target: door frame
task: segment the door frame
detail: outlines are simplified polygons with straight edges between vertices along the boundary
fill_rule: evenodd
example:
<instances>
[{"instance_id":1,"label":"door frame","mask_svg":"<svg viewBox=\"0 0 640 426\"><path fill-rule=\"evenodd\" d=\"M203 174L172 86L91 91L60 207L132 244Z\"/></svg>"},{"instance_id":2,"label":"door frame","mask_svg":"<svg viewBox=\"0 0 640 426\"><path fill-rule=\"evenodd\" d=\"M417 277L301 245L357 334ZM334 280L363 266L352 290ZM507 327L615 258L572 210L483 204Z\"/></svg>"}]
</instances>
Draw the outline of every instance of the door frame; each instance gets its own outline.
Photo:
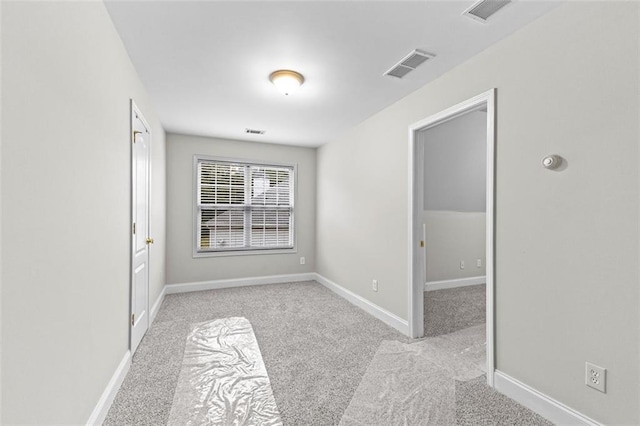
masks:
<instances>
[{"instance_id":1,"label":"door frame","mask_svg":"<svg viewBox=\"0 0 640 426\"><path fill-rule=\"evenodd\" d=\"M151 220L151 174L152 135L151 128L133 99L130 99L130 127L129 131L130 139L130 204L130 289L129 314L127 322L129 325L129 349L133 355L134 351L133 344L133 325L131 321L132 315L134 311L134 277L135 235L132 228L135 221L134 212L135 203L134 196L135 172L134 165L135 158L134 147L134 120L139 119L145 127L149 136L148 163L146 176L147 188L147 228L145 231L147 238L150 234ZM147 282L146 301L147 331L150 324L149 300L150 268L150 246L147 244L148 257L147 262ZM136 229L136 233L140 231Z\"/></svg>"},{"instance_id":2,"label":"door frame","mask_svg":"<svg viewBox=\"0 0 640 426\"><path fill-rule=\"evenodd\" d=\"M409 126L409 163L408 176L409 186L408 209L409 213L408 228L408 272L409 282L408 303L409 333L412 338L422 337L424 333L424 287L425 279L424 248L419 247L422 236L422 222L424 198L424 161L423 157L424 145L417 142L417 133L444 123L485 106L487 110L486 165L486 338L487 384L494 387L495 355L495 306L494 302L495 286L495 144L496 140L495 121L496 89L494 88L417 122Z\"/></svg>"}]
</instances>

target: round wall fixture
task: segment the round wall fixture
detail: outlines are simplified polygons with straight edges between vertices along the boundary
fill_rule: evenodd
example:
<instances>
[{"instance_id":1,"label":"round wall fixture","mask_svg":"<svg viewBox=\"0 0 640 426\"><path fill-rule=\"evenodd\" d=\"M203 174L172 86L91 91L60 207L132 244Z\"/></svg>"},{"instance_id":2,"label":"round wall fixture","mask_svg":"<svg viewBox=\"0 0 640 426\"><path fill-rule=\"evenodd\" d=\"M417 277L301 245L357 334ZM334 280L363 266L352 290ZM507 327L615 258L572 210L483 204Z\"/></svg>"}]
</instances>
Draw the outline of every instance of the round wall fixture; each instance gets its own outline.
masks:
<instances>
[{"instance_id":1,"label":"round wall fixture","mask_svg":"<svg viewBox=\"0 0 640 426\"><path fill-rule=\"evenodd\" d=\"M560 166L562 162L562 158L560 156L556 155L551 155L543 158L542 163L543 166L548 169L552 170L556 169Z\"/></svg>"},{"instance_id":2,"label":"round wall fixture","mask_svg":"<svg viewBox=\"0 0 640 426\"><path fill-rule=\"evenodd\" d=\"M271 73L269 77L270 80L279 91L285 95L288 95L299 88L303 84L304 80L303 75L295 71L289 70L278 70Z\"/></svg>"}]
</instances>

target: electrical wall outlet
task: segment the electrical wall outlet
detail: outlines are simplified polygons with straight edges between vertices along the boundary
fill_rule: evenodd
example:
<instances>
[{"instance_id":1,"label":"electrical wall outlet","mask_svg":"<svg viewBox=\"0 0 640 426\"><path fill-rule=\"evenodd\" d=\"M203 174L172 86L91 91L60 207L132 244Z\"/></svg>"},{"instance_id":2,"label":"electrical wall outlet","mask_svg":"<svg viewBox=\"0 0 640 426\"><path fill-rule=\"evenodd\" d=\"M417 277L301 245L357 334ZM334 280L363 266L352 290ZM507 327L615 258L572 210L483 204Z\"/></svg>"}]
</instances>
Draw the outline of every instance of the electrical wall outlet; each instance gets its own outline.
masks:
<instances>
[{"instance_id":1,"label":"electrical wall outlet","mask_svg":"<svg viewBox=\"0 0 640 426\"><path fill-rule=\"evenodd\" d=\"M464 260L461 260L460 263L460 267L461 271L463 269L465 269L465 264Z\"/></svg>"},{"instance_id":2,"label":"electrical wall outlet","mask_svg":"<svg viewBox=\"0 0 640 426\"><path fill-rule=\"evenodd\" d=\"M306 261L305 257L300 257L300 265L305 265Z\"/></svg>"},{"instance_id":3,"label":"electrical wall outlet","mask_svg":"<svg viewBox=\"0 0 640 426\"><path fill-rule=\"evenodd\" d=\"M601 392L606 393L606 369L604 368L588 362L586 362L586 366L585 375L586 385L597 390Z\"/></svg>"},{"instance_id":4,"label":"electrical wall outlet","mask_svg":"<svg viewBox=\"0 0 640 426\"><path fill-rule=\"evenodd\" d=\"M477 268L481 268L482 266L482 259L478 258L476 264Z\"/></svg>"},{"instance_id":5,"label":"electrical wall outlet","mask_svg":"<svg viewBox=\"0 0 640 426\"><path fill-rule=\"evenodd\" d=\"M372 290L375 292L379 291L378 290L378 281L374 279L372 282Z\"/></svg>"}]
</instances>

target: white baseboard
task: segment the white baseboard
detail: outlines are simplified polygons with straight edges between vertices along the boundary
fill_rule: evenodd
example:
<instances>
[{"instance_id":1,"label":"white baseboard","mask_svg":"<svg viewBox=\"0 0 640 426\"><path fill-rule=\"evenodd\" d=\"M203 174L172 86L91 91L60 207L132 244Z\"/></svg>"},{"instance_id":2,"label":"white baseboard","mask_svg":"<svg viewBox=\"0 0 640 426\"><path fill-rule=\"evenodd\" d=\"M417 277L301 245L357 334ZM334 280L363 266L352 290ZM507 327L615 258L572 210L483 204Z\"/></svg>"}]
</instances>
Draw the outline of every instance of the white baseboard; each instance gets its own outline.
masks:
<instances>
[{"instance_id":1,"label":"white baseboard","mask_svg":"<svg viewBox=\"0 0 640 426\"><path fill-rule=\"evenodd\" d=\"M496 370L494 376L494 383L495 389L528 408L555 424L559 425L602 426L598 422L572 409L552 398L538 391L500 371Z\"/></svg>"},{"instance_id":2,"label":"white baseboard","mask_svg":"<svg viewBox=\"0 0 640 426\"><path fill-rule=\"evenodd\" d=\"M300 274L291 274L256 277L233 279L227 279L175 284L169 284L165 286L165 290L166 294L170 294L199 291L248 286L306 281L310 281L315 279L315 273L302 273Z\"/></svg>"},{"instance_id":3,"label":"white baseboard","mask_svg":"<svg viewBox=\"0 0 640 426\"><path fill-rule=\"evenodd\" d=\"M315 280L343 298L362 309L368 313L404 334L408 336L409 334L409 330L408 321L401 318L360 296L319 274L315 273Z\"/></svg>"},{"instance_id":4,"label":"white baseboard","mask_svg":"<svg viewBox=\"0 0 640 426\"><path fill-rule=\"evenodd\" d=\"M131 365L131 354L128 350L117 368L100 398L87 422L87 425L94 425L98 426L102 424L112 404L114 399L122 384ZM164 299L166 292L166 287L165 285L150 311L149 322L148 326L150 327L154 320Z\"/></svg>"},{"instance_id":5,"label":"white baseboard","mask_svg":"<svg viewBox=\"0 0 640 426\"><path fill-rule=\"evenodd\" d=\"M424 288L425 291L431 291L436 290L453 288L467 286L477 285L486 283L486 276L478 276L476 277L472 277L457 279L446 280L438 281L426 282Z\"/></svg>"},{"instance_id":6,"label":"white baseboard","mask_svg":"<svg viewBox=\"0 0 640 426\"><path fill-rule=\"evenodd\" d=\"M151 327L151 325L155 319L158 312L161 306L166 294L166 289L167 291L166 284L162 289L162 290L156 301L153 305L150 311L149 323L149 327Z\"/></svg>"},{"instance_id":7,"label":"white baseboard","mask_svg":"<svg viewBox=\"0 0 640 426\"><path fill-rule=\"evenodd\" d=\"M87 422L87 426L98 426L102 424L112 404L115 397L121 386L131 365L131 354L128 349L123 358L119 364L90 416Z\"/></svg>"}]
</instances>

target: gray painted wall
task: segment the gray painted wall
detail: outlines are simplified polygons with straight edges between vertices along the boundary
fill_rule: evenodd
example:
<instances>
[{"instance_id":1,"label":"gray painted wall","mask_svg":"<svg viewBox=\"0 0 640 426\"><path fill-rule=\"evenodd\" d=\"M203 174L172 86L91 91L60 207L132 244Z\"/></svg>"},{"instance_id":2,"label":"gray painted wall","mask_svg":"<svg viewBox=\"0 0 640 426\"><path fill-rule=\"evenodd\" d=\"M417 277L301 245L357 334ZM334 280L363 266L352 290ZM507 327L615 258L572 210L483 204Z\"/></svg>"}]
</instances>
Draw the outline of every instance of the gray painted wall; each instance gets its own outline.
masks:
<instances>
[{"instance_id":1,"label":"gray painted wall","mask_svg":"<svg viewBox=\"0 0 640 426\"><path fill-rule=\"evenodd\" d=\"M486 212L486 112L475 111L432 128L423 131L418 134L418 141L424 143L425 153L425 165L424 210L433 210L467 212Z\"/></svg>"},{"instance_id":2,"label":"gray painted wall","mask_svg":"<svg viewBox=\"0 0 640 426\"><path fill-rule=\"evenodd\" d=\"M460 212L436 210L424 211L424 223L426 231L426 282L462 279L464 278L486 276L486 212ZM460 261L465 261L465 269L460 268ZM477 259L481 259L481 266L477 267Z\"/></svg>"},{"instance_id":3,"label":"gray painted wall","mask_svg":"<svg viewBox=\"0 0 640 426\"><path fill-rule=\"evenodd\" d=\"M167 134L167 284L173 284L214 280L312 272L315 272L315 216L316 194L316 149L192 136ZM268 254L207 257L193 258L193 154L208 155L259 161L297 164L297 182L295 205L295 220L297 243L297 252L284 254ZM306 259L306 265L300 265L299 259L303 255Z\"/></svg>"},{"instance_id":4,"label":"gray painted wall","mask_svg":"<svg viewBox=\"0 0 640 426\"><path fill-rule=\"evenodd\" d=\"M407 318L408 278L408 126L491 88L497 88L496 217L496 352L498 369L561 402L605 424L639 424L639 343L638 204L639 198L638 153L640 6L637 2L601 2L567 2L429 84L372 117L318 151L317 256L318 273L399 316ZM586 360L608 368L608 394L592 390L583 384ZM541 168L540 159L553 152L569 160L566 170L553 172ZM379 279L379 292L371 292L372 278Z\"/></svg>"},{"instance_id":5,"label":"gray painted wall","mask_svg":"<svg viewBox=\"0 0 640 426\"><path fill-rule=\"evenodd\" d=\"M487 113L482 111L475 111L418 133L418 143L424 143L424 201L426 233L426 282L458 279L485 275L485 255L486 229L484 212L486 211L486 135ZM465 261L465 269L460 268L460 261ZM477 259L481 259L482 266L477 268Z\"/></svg>"},{"instance_id":6,"label":"gray painted wall","mask_svg":"<svg viewBox=\"0 0 640 426\"><path fill-rule=\"evenodd\" d=\"M130 276L130 98L134 98L153 130L151 232L156 241L150 252L150 297L152 305L164 287L165 195L164 132L102 2L2 2L2 236L1 243L2 257L2 424L85 424L129 346Z\"/></svg>"}]
</instances>

